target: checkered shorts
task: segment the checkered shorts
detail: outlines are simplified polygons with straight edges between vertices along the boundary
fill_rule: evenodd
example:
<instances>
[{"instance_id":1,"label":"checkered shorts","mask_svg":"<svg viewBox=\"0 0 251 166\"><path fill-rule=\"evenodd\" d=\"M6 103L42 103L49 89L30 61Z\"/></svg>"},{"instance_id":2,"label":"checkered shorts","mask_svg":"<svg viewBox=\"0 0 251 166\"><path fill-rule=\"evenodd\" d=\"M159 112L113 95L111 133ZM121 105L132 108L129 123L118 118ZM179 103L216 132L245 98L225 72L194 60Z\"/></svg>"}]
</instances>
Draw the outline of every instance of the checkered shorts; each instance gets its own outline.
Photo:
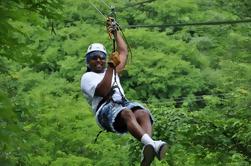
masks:
<instances>
[{"instance_id":1,"label":"checkered shorts","mask_svg":"<svg viewBox=\"0 0 251 166\"><path fill-rule=\"evenodd\" d=\"M120 112L126 109L128 110L128 109L130 110L138 108L143 110L144 111L148 112L150 117L151 123L153 123L153 117L149 110L140 104L136 102L124 101L119 103L111 101L108 102L104 104L100 107L96 113L96 120L100 127L108 131L114 132L122 134L127 132L127 129L125 128L118 130L114 128L114 124L115 120Z\"/></svg>"}]
</instances>

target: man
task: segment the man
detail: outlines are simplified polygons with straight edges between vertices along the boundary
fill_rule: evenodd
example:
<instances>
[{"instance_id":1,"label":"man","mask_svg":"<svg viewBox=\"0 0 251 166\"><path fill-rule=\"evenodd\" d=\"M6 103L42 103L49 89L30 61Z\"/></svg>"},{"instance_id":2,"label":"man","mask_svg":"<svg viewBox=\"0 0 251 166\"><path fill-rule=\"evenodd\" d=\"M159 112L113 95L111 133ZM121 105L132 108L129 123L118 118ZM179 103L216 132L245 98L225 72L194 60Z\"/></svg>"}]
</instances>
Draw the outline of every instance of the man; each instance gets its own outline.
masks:
<instances>
[{"instance_id":1,"label":"man","mask_svg":"<svg viewBox=\"0 0 251 166\"><path fill-rule=\"evenodd\" d=\"M108 131L119 133L129 132L131 135L144 144L143 151L143 157L141 162L141 166L149 166L156 155L159 160L163 159L163 158L167 148L167 144L162 141L155 141L151 139L152 131L152 127L153 119L151 113L139 103L128 101L125 97L124 92L117 73L120 73L125 67L127 60L127 55L128 53L127 46L117 29L111 21L108 21L108 29L115 39L117 46L117 52L113 52L110 57L106 66L106 58L107 52L104 46L99 43L94 43L89 46L86 53L87 72L82 75L81 82L81 89L89 102L90 103L97 122L100 127Z\"/></svg>"}]
</instances>

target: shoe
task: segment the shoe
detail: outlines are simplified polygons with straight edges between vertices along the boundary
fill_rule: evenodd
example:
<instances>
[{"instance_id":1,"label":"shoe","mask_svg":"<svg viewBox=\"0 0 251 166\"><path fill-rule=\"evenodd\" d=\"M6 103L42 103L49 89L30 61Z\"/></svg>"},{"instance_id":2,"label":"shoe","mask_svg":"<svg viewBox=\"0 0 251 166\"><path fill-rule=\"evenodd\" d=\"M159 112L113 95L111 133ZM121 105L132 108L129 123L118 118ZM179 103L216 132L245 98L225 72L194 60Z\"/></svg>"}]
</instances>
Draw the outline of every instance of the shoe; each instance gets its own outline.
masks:
<instances>
[{"instance_id":1,"label":"shoe","mask_svg":"<svg viewBox=\"0 0 251 166\"><path fill-rule=\"evenodd\" d=\"M155 152L154 145L152 144L149 144L145 145L142 152L143 156L141 163L141 165L139 166L150 166L152 162L153 161L155 156Z\"/></svg>"},{"instance_id":2,"label":"shoe","mask_svg":"<svg viewBox=\"0 0 251 166\"><path fill-rule=\"evenodd\" d=\"M158 159L161 160L165 157L165 154L168 148L168 146L166 142L160 141L154 141L155 146L154 150L155 148L155 152Z\"/></svg>"}]
</instances>

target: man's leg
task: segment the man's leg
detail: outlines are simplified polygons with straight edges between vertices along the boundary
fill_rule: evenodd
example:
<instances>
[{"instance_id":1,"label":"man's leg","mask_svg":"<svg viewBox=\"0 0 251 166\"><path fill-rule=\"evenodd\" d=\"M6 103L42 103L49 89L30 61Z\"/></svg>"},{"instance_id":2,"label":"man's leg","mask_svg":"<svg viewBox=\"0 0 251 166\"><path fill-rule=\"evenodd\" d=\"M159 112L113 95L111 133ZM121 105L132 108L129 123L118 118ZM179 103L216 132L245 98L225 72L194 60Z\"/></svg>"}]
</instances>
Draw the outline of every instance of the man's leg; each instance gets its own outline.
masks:
<instances>
[{"instance_id":1,"label":"man's leg","mask_svg":"<svg viewBox=\"0 0 251 166\"><path fill-rule=\"evenodd\" d=\"M123 125L123 123L126 125L127 129L131 135L135 137L136 139L141 140L142 137L145 133L144 129L143 129L137 121L135 116L131 110L123 110L120 114L119 119L120 117L120 121L117 121L118 124Z\"/></svg>"},{"instance_id":2,"label":"man's leg","mask_svg":"<svg viewBox=\"0 0 251 166\"><path fill-rule=\"evenodd\" d=\"M152 132L152 124L151 122L149 113L141 109L137 109L133 112L137 121L142 128L142 129L146 131L149 136L151 136ZM164 157L165 153L167 149L167 144L165 142L161 141L154 141L154 147L156 154L156 155L159 160L162 160ZM144 136L143 137L144 139Z\"/></svg>"},{"instance_id":3,"label":"man's leg","mask_svg":"<svg viewBox=\"0 0 251 166\"><path fill-rule=\"evenodd\" d=\"M122 127L126 127L127 129L130 133L132 135L140 141L145 145L142 152L143 156L141 163L141 166L150 166L150 165L154 158L155 154L154 146L154 142L150 136L147 133L145 129L143 129L137 120L134 113L130 110L123 110L119 115L117 120L114 122L116 122L115 126L119 128ZM149 128L146 128L151 135L151 128L147 127Z\"/></svg>"},{"instance_id":4,"label":"man's leg","mask_svg":"<svg viewBox=\"0 0 251 166\"><path fill-rule=\"evenodd\" d=\"M155 152L157 155L158 159L162 159L166 150L166 143L161 141L153 141L151 137L152 132L152 128L150 118L148 113L141 110L134 110L135 114L130 110L126 109L121 112L117 118L115 122L114 127L118 129L120 128L124 128L126 127L130 134L140 141L145 145L143 149L143 159L141 162L141 166L146 166L150 165L150 164L154 158Z\"/></svg>"},{"instance_id":5,"label":"man's leg","mask_svg":"<svg viewBox=\"0 0 251 166\"><path fill-rule=\"evenodd\" d=\"M141 110L143 109L136 109L138 110L134 110L133 112L137 121L143 130L150 136L152 135L152 124L151 122L149 113L146 113L148 112Z\"/></svg>"}]
</instances>

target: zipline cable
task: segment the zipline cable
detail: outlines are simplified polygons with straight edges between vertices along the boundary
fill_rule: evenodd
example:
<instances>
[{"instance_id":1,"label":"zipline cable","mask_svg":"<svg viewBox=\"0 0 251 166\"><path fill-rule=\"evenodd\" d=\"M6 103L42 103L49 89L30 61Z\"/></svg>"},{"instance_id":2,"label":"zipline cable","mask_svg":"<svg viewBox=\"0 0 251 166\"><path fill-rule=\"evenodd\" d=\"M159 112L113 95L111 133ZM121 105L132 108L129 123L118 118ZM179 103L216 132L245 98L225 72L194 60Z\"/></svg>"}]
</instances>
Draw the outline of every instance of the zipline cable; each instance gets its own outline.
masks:
<instances>
[{"instance_id":1,"label":"zipline cable","mask_svg":"<svg viewBox=\"0 0 251 166\"><path fill-rule=\"evenodd\" d=\"M89 3L102 15L106 20L107 18L95 5L89 1Z\"/></svg>"},{"instance_id":2,"label":"zipline cable","mask_svg":"<svg viewBox=\"0 0 251 166\"><path fill-rule=\"evenodd\" d=\"M132 28L152 28L157 27L161 28L170 27L176 27L191 26L195 26L212 25L221 25L232 24L249 23L251 22L251 19L248 19L244 20L232 20L220 21L216 21L200 22L188 23L172 24L166 24L154 25L156 24L149 25L145 25L141 24L137 25L138 24L134 25L127 25L121 27L129 29Z\"/></svg>"},{"instance_id":3,"label":"zipline cable","mask_svg":"<svg viewBox=\"0 0 251 166\"><path fill-rule=\"evenodd\" d=\"M247 19L249 20L239 20L221 21L202 22L196 23L192 23L174 24L154 25L129 25L127 28L148 27L159 27L176 26L180 26L199 25L216 25L227 24L231 24L246 23L251 22L251 19ZM167 99L167 100L163 102L167 103L181 103L185 101L184 99L186 99L189 97L183 97L179 98ZM115 18L116 16L114 7L108 5L104 0L99 0L103 3L111 10L111 16L112 14ZM214 95L209 95L193 96L191 96L196 98L200 97L212 96L221 97L225 97L226 100L226 94L212 94ZM107 18L95 5L90 2L89 2L101 15L107 19ZM117 23L116 23L118 27L121 31L124 38L128 46L128 43L125 37L120 25ZM188 98L188 101L201 101L206 99L200 98L202 99L189 100ZM147 103L155 101L155 100L152 101L148 100L143 102ZM157 101L158 103L163 101L163 99ZM131 52L130 46L129 48L130 52ZM148 0L147 2L149 2ZM219 96L220 95L222 96Z\"/></svg>"},{"instance_id":4,"label":"zipline cable","mask_svg":"<svg viewBox=\"0 0 251 166\"><path fill-rule=\"evenodd\" d=\"M109 8L112 7L110 6L103 0L99 0L102 2Z\"/></svg>"},{"instance_id":5,"label":"zipline cable","mask_svg":"<svg viewBox=\"0 0 251 166\"><path fill-rule=\"evenodd\" d=\"M131 28L152 28L157 27L161 28L170 27L176 27L191 26L195 26L212 25L221 25L232 24L249 23L251 22L251 19L248 19L244 20L229 20L217 21L199 22L185 23L181 23L175 24L177 23L169 24L163 24L155 25L157 24L147 25L140 24L130 25L126 25L122 26L124 30L124 28L130 29ZM115 12L113 6L109 5L103 0L98 0L105 4L108 8L114 12ZM137 3L133 4L135 5L131 5L128 7L138 5L144 3L148 3L153 1L155 0L147 0ZM102 13L96 6L91 3L94 8L105 17ZM120 27L121 29L121 26Z\"/></svg>"},{"instance_id":6,"label":"zipline cable","mask_svg":"<svg viewBox=\"0 0 251 166\"><path fill-rule=\"evenodd\" d=\"M123 38L125 41L128 47L128 50L131 56L130 56L131 58L131 62L132 60L132 51L128 41L127 38L126 38L124 33L121 27L118 23L117 21L116 24L119 30L121 31ZM111 13L109 15L114 18L115 18L116 21L116 17L115 6L114 8L111 4L110 7L104 0L100 0L101 2L105 4L105 6L107 6L111 11ZM105 17L105 19L109 18L103 14L94 4L89 1L90 4L104 17Z\"/></svg>"}]
</instances>

